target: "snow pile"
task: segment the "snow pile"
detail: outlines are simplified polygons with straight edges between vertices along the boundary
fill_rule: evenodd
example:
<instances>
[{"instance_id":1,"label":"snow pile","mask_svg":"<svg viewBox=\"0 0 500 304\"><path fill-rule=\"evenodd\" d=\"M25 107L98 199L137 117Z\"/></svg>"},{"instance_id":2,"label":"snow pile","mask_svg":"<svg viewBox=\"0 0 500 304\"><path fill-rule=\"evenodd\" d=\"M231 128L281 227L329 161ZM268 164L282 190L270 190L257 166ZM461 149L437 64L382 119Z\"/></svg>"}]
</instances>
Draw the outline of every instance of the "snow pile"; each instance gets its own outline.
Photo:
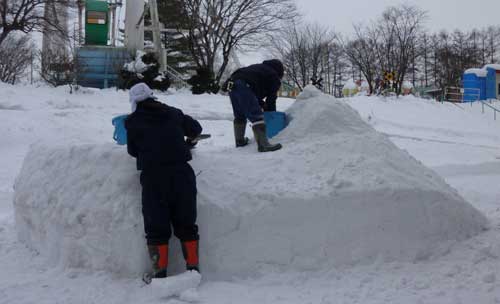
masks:
<instances>
[{"instance_id":1,"label":"snow pile","mask_svg":"<svg viewBox=\"0 0 500 304\"><path fill-rule=\"evenodd\" d=\"M135 172L135 165L123 152L123 148L110 144L100 146L88 145L69 147L45 147L40 145L32 147L23 165L23 169L15 184L15 206L17 227L19 238L33 248L47 256L51 265L62 262L63 266L70 267L104 270L121 273L142 273L146 266L147 255L144 240L140 238L143 225L141 216L140 193L140 186L137 182L138 176Z\"/></svg>"},{"instance_id":2,"label":"snow pile","mask_svg":"<svg viewBox=\"0 0 500 304\"><path fill-rule=\"evenodd\" d=\"M365 90L369 89L369 85L368 81L363 81L362 80L361 85L360 87Z\"/></svg>"},{"instance_id":3,"label":"snow pile","mask_svg":"<svg viewBox=\"0 0 500 304\"><path fill-rule=\"evenodd\" d=\"M425 159L427 165L439 162L455 161L460 157L460 164L483 162L484 158L471 155L470 148L476 146L491 149L493 158L489 161L496 161L495 157L500 146L500 134L497 129L499 125L494 121L493 112L483 114L481 106L458 107L451 103L438 103L433 101L411 96L384 98L374 97L370 98L360 97L352 98L346 101L360 113L362 117L379 131L394 138L398 141L403 140L410 142L417 140L429 141L448 145L449 150L443 152L443 157L425 157L419 153L417 159ZM418 149L428 154L432 152L428 145L423 145ZM474 128L468 128L463 123L467 121L467 126L473 124ZM409 150L415 153L414 149ZM451 153L455 157L450 157Z\"/></svg>"},{"instance_id":4,"label":"snow pile","mask_svg":"<svg viewBox=\"0 0 500 304\"><path fill-rule=\"evenodd\" d=\"M487 77L488 73L488 70L491 69L498 71L500 71L500 64L486 64L482 69L476 68L469 69L464 72L465 75L470 74L474 74L478 77L482 78Z\"/></svg>"},{"instance_id":5,"label":"snow pile","mask_svg":"<svg viewBox=\"0 0 500 304\"><path fill-rule=\"evenodd\" d=\"M500 71L500 64L488 64L484 66L483 69L488 70L486 69L491 69L495 70Z\"/></svg>"},{"instance_id":6,"label":"snow pile","mask_svg":"<svg viewBox=\"0 0 500 304\"><path fill-rule=\"evenodd\" d=\"M178 296L179 297L186 302L199 302L198 297L195 289L200 285L201 281L201 276L198 272L194 271L187 271L187 272L180 274L176 276L167 277L166 279L153 279L150 286L152 292L155 297L153 298L166 298L174 296ZM191 300L192 297L196 297Z\"/></svg>"},{"instance_id":7,"label":"snow pile","mask_svg":"<svg viewBox=\"0 0 500 304\"><path fill-rule=\"evenodd\" d=\"M140 74L145 72L151 67L156 65L154 64L147 64L143 62L142 58L146 53L142 51L137 51L136 55L135 60L129 63L124 64L124 69L132 73L136 73Z\"/></svg>"},{"instance_id":8,"label":"snow pile","mask_svg":"<svg viewBox=\"0 0 500 304\"><path fill-rule=\"evenodd\" d=\"M358 89L358 85L355 83L353 79L349 79L345 84L343 87L343 89L352 90L356 90Z\"/></svg>"},{"instance_id":9,"label":"snow pile","mask_svg":"<svg viewBox=\"0 0 500 304\"><path fill-rule=\"evenodd\" d=\"M257 153L254 145L241 149L227 148L215 150L196 149L192 164L198 175L199 205L198 214L201 238L200 256L204 275L224 277L252 275L270 267L303 270L323 269L337 265L372 262L376 259L412 261L433 257L447 250L446 246L477 234L487 227L486 218L466 202L439 177L363 122L357 113L343 102L324 95L309 86L290 109L291 125L275 138L284 145L284 149L273 153ZM58 264L95 270L105 270L129 275L143 273L148 263L143 235L139 182L134 162L123 148L110 145L88 145L69 147L34 147L28 155L16 184L15 205L17 227L20 239ZM183 264L177 240L172 239L171 272L179 271Z\"/></svg>"},{"instance_id":10,"label":"snow pile","mask_svg":"<svg viewBox=\"0 0 500 304\"><path fill-rule=\"evenodd\" d=\"M406 89L410 90L414 88L413 84L412 83L408 81L404 81L402 85L403 90L404 89Z\"/></svg>"},{"instance_id":11,"label":"snow pile","mask_svg":"<svg viewBox=\"0 0 500 304\"><path fill-rule=\"evenodd\" d=\"M482 69L474 68L470 69L469 69L464 72L465 75L471 74L475 74L478 77L483 78L487 76L488 72L486 68Z\"/></svg>"},{"instance_id":12,"label":"snow pile","mask_svg":"<svg viewBox=\"0 0 500 304\"><path fill-rule=\"evenodd\" d=\"M342 92L344 96L349 97L356 95L358 92L359 94L360 87L355 83L353 79L351 79L347 81L343 88Z\"/></svg>"},{"instance_id":13,"label":"snow pile","mask_svg":"<svg viewBox=\"0 0 500 304\"><path fill-rule=\"evenodd\" d=\"M321 96L321 92L314 86L313 85L309 85L304 88L304 89L297 97L296 99L299 100L303 100L312 99Z\"/></svg>"}]
</instances>

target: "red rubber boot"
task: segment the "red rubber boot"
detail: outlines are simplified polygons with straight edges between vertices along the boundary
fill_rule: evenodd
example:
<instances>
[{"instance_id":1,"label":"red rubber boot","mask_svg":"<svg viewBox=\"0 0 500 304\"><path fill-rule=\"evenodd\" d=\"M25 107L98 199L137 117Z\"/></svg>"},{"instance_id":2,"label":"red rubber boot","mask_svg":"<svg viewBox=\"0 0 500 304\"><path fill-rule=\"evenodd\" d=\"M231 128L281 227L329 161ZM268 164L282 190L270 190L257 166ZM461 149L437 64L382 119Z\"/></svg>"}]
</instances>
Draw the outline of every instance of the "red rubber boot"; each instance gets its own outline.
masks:
<instances>
[{"instance_id":1,"label":"red rubber boot","mask_svg":"<svg viewBox=\"0 0 500 304\"><path fill-rule=\"evenodd\" d=\"M182 250L184 257L186 261L186 269L189 270L194 270L198 272L199 272L199 241L195 240L196 241L188 241L182 242Z\"/></svg>"}]
</instances>

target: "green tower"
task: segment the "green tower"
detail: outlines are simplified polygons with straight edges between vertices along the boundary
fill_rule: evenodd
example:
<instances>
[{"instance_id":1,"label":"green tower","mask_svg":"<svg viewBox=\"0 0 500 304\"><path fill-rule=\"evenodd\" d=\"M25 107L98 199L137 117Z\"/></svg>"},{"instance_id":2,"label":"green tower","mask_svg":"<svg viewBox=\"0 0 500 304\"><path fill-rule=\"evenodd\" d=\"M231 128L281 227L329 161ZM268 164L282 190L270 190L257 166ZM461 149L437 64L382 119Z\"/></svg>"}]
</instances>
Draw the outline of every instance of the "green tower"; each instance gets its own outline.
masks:
<instances>
[{"instance_id":1,"label":"green tower","mask_svg":"<svg viewBox=\"0 0 500 304\"><path fill-rule=\"evenodd\" d=\"M109 6L106 0L86 0L85 28L85 45L107 45L108 41L109 25Z\"/></svg>"}]
</instances>

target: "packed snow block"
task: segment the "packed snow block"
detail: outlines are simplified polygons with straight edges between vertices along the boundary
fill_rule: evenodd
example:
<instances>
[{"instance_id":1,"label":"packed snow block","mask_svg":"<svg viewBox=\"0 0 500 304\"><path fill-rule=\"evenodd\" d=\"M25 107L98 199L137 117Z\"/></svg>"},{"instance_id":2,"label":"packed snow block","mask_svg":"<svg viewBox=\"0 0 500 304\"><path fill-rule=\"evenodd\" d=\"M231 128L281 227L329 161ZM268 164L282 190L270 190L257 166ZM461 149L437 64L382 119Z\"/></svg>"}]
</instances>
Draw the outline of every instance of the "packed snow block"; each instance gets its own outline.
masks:
<instances>
[{"instance_id":1,"label":"packed snow block","mask_svg":"<svg viewBox=\"0 0 500 304\"><path fill-rule=\"evenodd\" d=\"M203 270L215 273L247 275L271 267L301 270L327 269L336 265L348 265L376 261L415 261L432 258L448 251L450 245L473 236L488 228L488 223L485 217L467 202L439 176L393 144L386 136L379 133L361 119L358 113L344 102L322 94L313 87L308 87L287 112L291 122L274 140L283 144L284 148L276 152L262 154L238 151L231 154L222 153L206 154L199 151L192 165L203 173L199 176L200 202L200 223L205 245ZM213 209L209 205L221 207Z\"/></svg>"},{"instance_id":2,"label":"packed snow block","mask_svg":"<svg viewBox=\"0 0 500 304\"><path fill-rule=\"evenodd\" d=\"M73 268L81 268L127 274L140 274L147 266L148 255L143 235L143 224L141 212L141 188L138 182L139 176L133 163L123 147L108 144L102 146L88 145L68 147L52 147L40 145L32 147L23 164L22 170L16 181L14 202L16 222L19 239L48 259L49 264Z\"/></svg>"},{"instance_id":3,"label":"packed snow block","mask_svg":"<svg viewBox=\"0 0 500 304\"><path fill-rule=\"evenodd\" d=\"M432 258L446 252L450 245L478 234L489 226L486 218L461 197L435 173L398 148L385 136L378 133L361 119L357 113L345 103L322 94L309 86L287 113L291 123L275 139L283 144L284 149L271 153L259 153L253 149L238 149L221 147L221 151L206 151L201 144L194 152L194 159L191 164L198 175L198 223L200 227L200 248L201 268L205 277L229 278L233 276L251 276L270 269L322 270L337 266L376 261L415 261ZM28 155L15 186L15 203L16 223L20 239L56 263L66 266L108 271L130 275L139 275L148 268L141 209L141 190L134 160L128 156L124 148L114 145L66 147L34 147ZM184 264L177 240L173 237L171 243L169 274L182 272Z\"/></svg>"}]
</instances>

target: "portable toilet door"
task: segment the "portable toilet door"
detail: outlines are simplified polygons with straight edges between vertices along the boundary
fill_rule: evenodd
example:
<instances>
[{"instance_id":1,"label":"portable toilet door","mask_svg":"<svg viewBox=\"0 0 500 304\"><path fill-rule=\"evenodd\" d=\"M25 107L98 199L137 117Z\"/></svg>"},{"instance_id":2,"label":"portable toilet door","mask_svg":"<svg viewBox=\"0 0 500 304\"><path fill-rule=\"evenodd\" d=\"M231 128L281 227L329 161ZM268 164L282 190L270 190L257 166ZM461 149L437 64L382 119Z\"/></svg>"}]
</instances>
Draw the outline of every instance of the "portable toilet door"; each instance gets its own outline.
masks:
<instances>
[{"instance_id":1,"label":"portable toilet door","mask_svg":"<svg viewBox=\"0 0 500 304\"><path fill-rule=\"evenodd\" d=\"M500 72L498 69L496 72L496 83L497 83L496 87L497 91L496 90L497 95L496 99L500 100Z\"/></svg>"},{"instance_id":2,"label":"portable toilet door","mask_svg":"<svg viewBox=\"0 0 500 304\"><path fill-rule=\"evenodd\" d=\"M497 73L496 69L491 68L487 68L488 73L486 83L486 92L487 90L486 98L489 99L495 99L498 97L497 90Z\"/></svg>"},{"instance_id":3,"label":"portable toilet door","mask_svg":"<svg viewBox=\"0 0 500 304\"><path fill-rule=\"evenodd\" d=\"M486 100L486 71L477 69L470 69L465 72L463 76L463 86L464 90L463 101L466 102L474 102L480 100Z\"/></svg>"},{"instance_id":4,"label":"portable toilet door","mask_svg":"<svg viewBox=\"0 0 500 304\"><path fill-rule=\"evenodd\" d=\"M109 11L109 6L107 1L95 0L86 0L85 39L85 45L103 45L108 45L109 21L108 15Z\"/></svg>"}]
</instances>

